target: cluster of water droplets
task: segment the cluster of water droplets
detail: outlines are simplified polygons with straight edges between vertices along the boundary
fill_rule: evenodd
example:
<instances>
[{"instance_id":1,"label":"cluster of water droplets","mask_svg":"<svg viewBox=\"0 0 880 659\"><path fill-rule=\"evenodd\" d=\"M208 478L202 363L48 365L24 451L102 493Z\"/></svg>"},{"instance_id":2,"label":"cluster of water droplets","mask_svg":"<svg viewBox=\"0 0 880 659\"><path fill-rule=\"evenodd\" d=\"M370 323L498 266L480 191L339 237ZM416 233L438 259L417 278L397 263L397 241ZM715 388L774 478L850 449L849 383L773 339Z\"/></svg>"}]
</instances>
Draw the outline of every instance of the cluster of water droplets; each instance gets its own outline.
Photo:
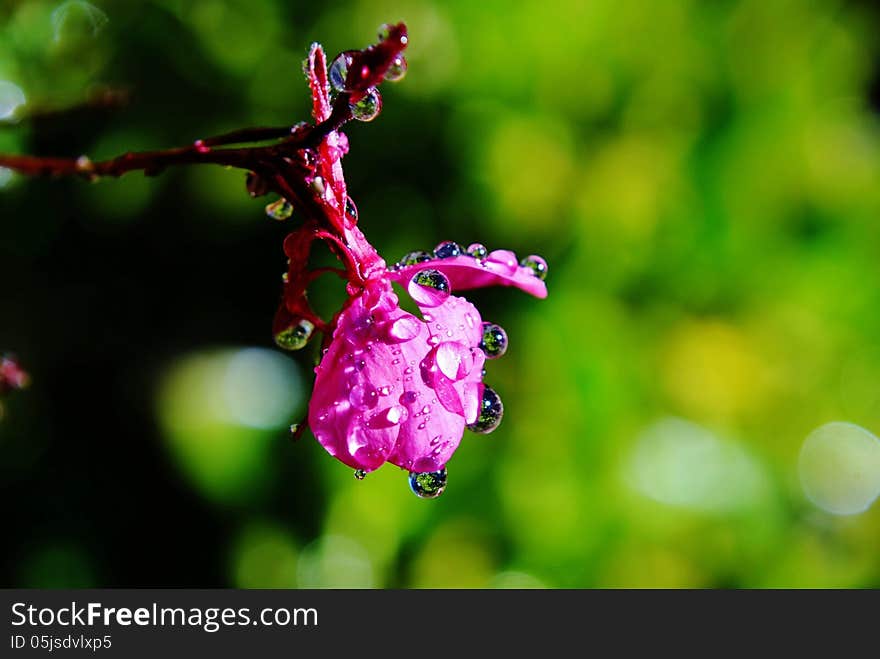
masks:
<instances>
[{"instance_id":1,"label":"cluster of water droplets","mask_svg":"<svg viewBox=\"0 0 880 659\"><path fill-rule=\"evenodd\" d=\"M432 252L417 250L407 253L396 263L391 266L391 270L398 270L406 267L428 262L435 259L444 259L462 256L469 256L481 263L491 261L490 253L487 247L480 243L472 243L466 248L460 244L453 241L445 241L437 245ZM536 255L529 255L520 260L518 265L529 270L533 275L542 281L546 279L548 268L547 262L543 257ZM516 263L513 259L509 266L515 270Z\"/></svg>"},{"instance_id":2,"label":"cluster of water droplets","mask_svg":"<svg viewBox=\"0 0 880 659\"><path fill-rule=\"evenodd\" d=\"M330 65L328 72L331 100L335 101L339 93L353 91L346 86L350 68L358 51L346 51L339 54ZM365 122L373 120L380 113L382 106L382 98L376 87L371 87L365 91L357 101L350 104L350 109L354 119ZM385 80L393 82L400 81L405 76L407 69L406 59L402 55L398 55L391 63L384 75ZM386 25L379 29L379 39L387 38L389 30Z\"/></svg>"}]
</instances>

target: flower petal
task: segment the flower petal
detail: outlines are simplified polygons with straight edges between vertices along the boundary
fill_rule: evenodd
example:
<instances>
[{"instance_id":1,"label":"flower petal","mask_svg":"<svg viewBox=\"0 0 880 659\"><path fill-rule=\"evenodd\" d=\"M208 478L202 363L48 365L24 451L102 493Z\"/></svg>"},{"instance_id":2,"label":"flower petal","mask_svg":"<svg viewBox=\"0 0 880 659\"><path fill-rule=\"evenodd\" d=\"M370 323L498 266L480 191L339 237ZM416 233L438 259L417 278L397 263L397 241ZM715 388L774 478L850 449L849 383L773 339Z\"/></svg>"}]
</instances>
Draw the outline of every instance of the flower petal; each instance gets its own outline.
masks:
<instances>
[{"instance_id":1,"label":"flower petal","mask_svg":"<svg viewBox=\"0 0 880 659\"><path fill-rule=\"evenodd\" d=\"M440 271L449 279L453 291L500 285L516 287L538 298L544 298L548 295L545 282L534 274L531 269L519 265L515 254L507 250L497 250L488 254L486 258L481 260L465 255L432 260L401 267L388 273L392 280L406 287L415 274L428 268Z\"/></svg>"},{"instance_id":2,"label":"flower petal","mask_svg":"<svg viewBox=\"0 0 880 659\"><path fill-rule=\"evenodd\" d=\"M402 392L406 359L400 339L391 337L392 328L404 325L412 335L410 341L420 337L423 344L428 338L427 328L423 322L400 309L389 285L384 281L385 291L370 290L357 295L339 317L332 341L316 370L316 381L309 407L309 424L317 440L330 454L351 467L371 471L385 462L396 444L400 426L408 412L397 400Z\"/></svg>"},{"instance_id":3,"label":"flower petal","mask_svg":"<svg viewBox=\"0 0 880 659\"><path fill-rule=\"evenodd\" d=\"M339 316L331 344L316 370L317 376L309 410L309 423L317 440L333 456L355 469L374 470L386 460L411 471L436 471L445 465L460 443L465 425L475 421L479 407L484 355L478 346L482 336L482 320L476 308L464 298L450 296L440 305L422 308L422 320L402 310L387 278L370 279Z\"/></svg>"},{"instance_id":4,"label":"flower petal","mask_svg":"<svg viewBox=\"0 0 880 659\"><path fill-rule=\"evenodd\" d=\"M482 374L485 356L477 347L482 336L482 320L476 308L464 298L450 295L441 305L421 309L429 336L424 344L421 337L407 345L422 346L422 358L419 362L419 377L406 383L407 387L399 402L407 408L408 416L401 426L396 448L388 461L411 471L423 472L439 470L448 462L460 443L466 424L476 420L480 401Z\"/></svg>"}]
</instances>

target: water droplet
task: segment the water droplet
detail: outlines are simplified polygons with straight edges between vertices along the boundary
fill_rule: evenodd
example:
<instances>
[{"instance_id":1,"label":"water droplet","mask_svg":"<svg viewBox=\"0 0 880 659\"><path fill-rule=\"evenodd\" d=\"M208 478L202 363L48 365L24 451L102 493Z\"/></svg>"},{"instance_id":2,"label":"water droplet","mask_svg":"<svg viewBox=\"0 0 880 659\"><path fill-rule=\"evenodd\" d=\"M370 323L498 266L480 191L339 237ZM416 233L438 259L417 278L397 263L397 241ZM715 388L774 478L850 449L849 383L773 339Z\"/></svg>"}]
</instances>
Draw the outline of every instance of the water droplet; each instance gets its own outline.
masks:
<instances>
[{"instance_id":1,"label":"water droplet","mask_svg":"<svg viewBox=\"0 0 880 659\"><path fill-rule=\"evenodd\" d=\"M508 250L494 250L488 254L485 260L485 264L491 264L506 274L514 275L518 266L515 254Z\"/></svg>"},{"instance_id":2,"label":"water droplet","mask_svg":"<svg viewBox=\"0 0 880 659\"><path fill-rule=\"evenodd\" d=\"M391 63L384 76L385 80L393 82L397 82L404 78L407 71L407 64L406 60L402 55L398 55Z\"/></svg>"},{"instance_id":3,"label":"water droplet","mask_svg":"<svg viewBox=\"0 0 880 659\"><path fill-rule=\"evenodd\" d=\"M437 498L444 492L447 482L447 470L444 468L438 471L430 472L411 472L409 475L409 484L412 491L421 498Z\"/></svg>"},{"instance_id":4,"label":"water droplet","mask_svg":"<svg viewBox=\"0 0 880 659\"><path fill-rule=\"evenodd\" d=\"M347 51L341 53L334 59L329 68L328 73L328 77L331 89L331 93L335 92L337 93L345 90L345 83L353 57L352 51Z\"/></svg>"},{"instance_id":5,"label":"water droplet","mask_svg":"<svg viewBox=\"0 0 880 659\"><path fill-rule=\"evenodd\" d=\"M386 385L378 388L378 393L383 396L387 396L391 393L392 387Z\"/></svg>"},{"instance_id":6,"label":"water droplet","mask_svg":"<svg viewBox=\"0 0 880 659\"><path fill-rule=\"evenodd\" d=\"M310 185L310 186L315 193L322 197L324 196L325 192L325 187L323 178L319 176L315 176Z\"/></svg>"},{"instance_id":7,"label":"water droplet","mask_svg":"<svg viewBox=\"0 0 880 659\"><path fill-rule=\"evenodd\" d=\"M541 257L537 255L529 255L520 261L520 265L531 270L533 275L542 280L545 280L548 270L547 262Z\"/></svg>"},{"instance_id":8,"label":"water droplet","mask_svg":"<svg viewBox=\"0 0 880 659\"><path fill-rule=\"evenodd\" d=\"M431 409L431 407L427 405L421 409L422 414L426 414L430 413Z\"/></svg>"},{"instance_id":9,"label":"water droplet","mask_svg":"<svg viewBox=\"0 0 880 659\"><path fill-rule=\"evenodd\" d=\"M478 417L474 423L466 427L473 432L481 434L488 434L495 430L501 422L503 415L503 404L499 395L490 386L484 386L483 396L480 405Z\"/></svg>"},{"instance_id":10,"label":"water droplet","mask_svg":"<svg viewBox=\"0 0 880 659\"><path fill-rule=\"evenodd\" d=\"M354 478L360 481L364 479L366 475L366 471L362 469L358 469L354 471Z\"/></svg>"},{"instance_id":11,"label":"water droplet","mask_svg":"<svg viewBox=\"0 0 880 659\"><path fill-rule=\"evenodd\" d=\"M399 342L408 341L418 336L421 330L422 323L414 316L406 315L399 318L392 322L388 330L389 338Z\"/></svg>"},{"instance_id":12,"label":"water droplet","mask_svg":"<svg viewBox=\"0 0 880 659\"><path fill-rule=\"evenodd\" d=\"M435 257L439 259L444 258L449 258L458 256L464 253L465 251L463 247L454 241L446 241L441 243L435 248L433 253Z\"/></svg>"},{"instance_id":13,"label":"water droplet","mask_svg":"<svg viewBox=\"0 0 880 659\"><path fill-rule=\"evenodd\" d=\"M371 385L365 383L354 386L349 393L349 402L356 408L362 409L369 408L373 408L377 405L378 393Z\"/></svg>"},{"instance_id":14,"label":"water droplet","mask_svg":"<svg viewBox=\"0 0 880 659\"><path fill-rule=\"evenodd\" d=\"M380 93L374 88L369 88L360 100L350 105L351 112L354 119L365 122L371 121L380 113L382 106L382 101Z\"/></svg>"},{"instance_id":15,"label":"water droplet","mask_svg":"<svg viewBox=\"0 0 880 659\"><path fill-rule=\"evenodd\" d=\"M488 250L485 245L478 243L474 243L469 245L467 249L467 254L479 260L483 259L488 255Z\"/></svg>"},{"instance_id":16,"label":"water droplet","mask_svg":"<svg viewBox=\"0 0 880 659\"><path fill-rule=\"evenodd\" d=\"M286 284L289 282L289 273L285 272L286 273L282 273L282 277L281 278L283 283Z\"/></svg>"},{"instance_id":17,"label":"water droplet","mask_svg":"<svg viewBox=\"0 0 880 659\"><path fill-rule=\"evenodd\" d=\"M398 263L401 266L408 266L423 262L430 261L432 257L429 253L419 250L407 253Z\"/></svg>"},{"instance_id":18,"label":"water droplet","mask_svg":"<svg viewBox=\"0 0 880 659\"><path fill-rule=\"evenodd\" d=\"M438 435L431 439L430 444L432 446L436 446L439 444L442 437L441 435Z\"/></svg>"},{"instance_id":19,"label":"water droplet","mask_svg":"<svg viewBox=\"0 0 880 659\"><path fill-rule=\"evenodd\" d=\"M390 37L390 33L393 26L387 23L383 23L378 29L377 35L380 41L385 41Z\"/></svg>"},{"instance_id":20,"label":"water droplet","mask_svg":"<svg viewBox=\"0 0 880 659\"><path fill-rule=\"evenodd\" d=\"M438 270L426 269L415 274L412 278L408 287L408 291L415 302L420 306L437 307L448 299L450 292L450 283L448 278Z\"/></svg>"},{"instance_id":21,"label":"water droplet","mask_svg":"<svg viewBox=\"0 0 880 659\"><path fill-rule=\"evenodd\" d=\"M298 432L300 425L295 423L290 425L289 430L290 434L294 435Z\"/></svg>"},{"instance_id":22,"label":"water droplet","mask_svg":"<svg viewBox=\"0 0 880 659\"><path fill-rule=\"evenodd\" d=\"M423 422L419 424L418 427L419 430L424 430L426 426L427 425Z\"/></svg>"},{"instance_id":23,"label":"water droplet","mask_svg":"<svg viewBox=\"0 0 880 659\"><path fill-rule=\"evenodd\" d=\"M358 213L357 208L350 196L346 198L345 212L352 220L356 222L358 218Z\"/></svg>"},{"instance_id":24,"label":"water droplet","mask_svg":"<svg viewBox=\"0 0 880 659\"><path fill-rule=\"evenodd\" d=\"M487 358L493 359L500 357L505 354L508 344L508 338L504 329L495 323L484 322L482 339L479 345L480 349L486 354Z\"/></svg>"},{"instance_id":25,"label":"water droplet","mask_svg":"<svg viewBox=\"0 0 880 659\"><path fill-rule=\"evenodd\" d=\"M272 203L268 204L265 208L266 215L272 219L282 221L290 218L293 213L293 205L285 199L282 198Z\"/></svg>"},{"instance_id":26,"label":"water droplet","mask_svg":"<svg viewBox=\"0 0 880 659\"><path fill-rule=\"evenodd\" d=\"M314 330L314 325L309 321L305 319L301 319L298 323L287 328L275 334L274 339L277 345L283 349L292 351L301 349L306 345Z\"/></svg>"}]
</instances>

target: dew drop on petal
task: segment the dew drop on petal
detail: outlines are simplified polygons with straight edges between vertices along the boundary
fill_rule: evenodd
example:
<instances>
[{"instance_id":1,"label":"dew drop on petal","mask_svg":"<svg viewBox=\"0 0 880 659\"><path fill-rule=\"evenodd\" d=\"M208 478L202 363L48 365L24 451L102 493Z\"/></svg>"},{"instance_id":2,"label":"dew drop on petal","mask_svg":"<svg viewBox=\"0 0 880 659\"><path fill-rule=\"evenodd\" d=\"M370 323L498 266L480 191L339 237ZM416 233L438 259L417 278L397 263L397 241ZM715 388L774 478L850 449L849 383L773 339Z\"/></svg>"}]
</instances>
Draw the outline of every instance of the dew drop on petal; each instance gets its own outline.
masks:
<instances>
[{"instance_id":1,"label":"dew drop on petal","mask_svg":"<svg viewBox=\"0 0 880 659\"><path fill-rule=\"evenodd\" d=\"M432 257L429 253L419 250L407 253L398 263L401 266L408 266L423 262L430 261Z\"/></svg>"},{"instance_id":2,"label":"dew drop on petal","mask_svg":"<svg viewBox=\"0 0 880 659\"><path fill-rule=\"evenodd\" d=\"M473 355L469 348L458 342L449 341L438 345L435 355L435 362L441 373L449 379L455 381L465 378L473 366Z\"/></svg>"},{"instance_id":3,"label":"dew drop on petal","mask_svg":"<svg viewBox=\"0 0 880 659\"><path fill-rule=\"evenodd\" d=\"M381 96L376 88L371 88L366 91L361 99L350 105L353 118L360 121L367 122L372 121L380 113L382 106L382 101Z\"/></svg>"},{"instance_id":4,"label":"dew drop on petal","mask_svg":"<svg viewBox=\"0 0 880 659\"><path fill-rule=\"evenodd\" d=\"M356 408L362 409L376 407L378 396L377 390L367 383L355 385L349 393L349 402Z\"/></svg>"},{"instance_id":5,"label":"dew drop on petal","mask_svg":"<svg viewBox=\"0 0 880 659\"><path fill-rule=\"evenodd\" d=\"M358 469L354 471L354 478L360 481L364 479L366 475L366 471L362 469Z\"/></svg>"},{"instance_id":6,"label":"dew drop on petal","mask_svg":"<svg viewBox=\"0 0 880 659\"><path fill-rule=\"evenodd\" d=\"M502 269L506 271L506 274L513 274L516 272L518 265L515 254L508 250L495 250L488 254L485 260L487 264L494 264L502 267Z\"/></svg>"},{"instance_id":7,"label":"dew drop on petal","mask_svg":"<svg viewBox=\"0 0 880 659\"><path fill-rule=\"evenodd\" d=\"M389 338L401 342L408 341L418 336L420 332L422 324L416 317L407 315L399 318L392 322L388 330Z\"/></svg>"},{"instance_id":8,"label":"dew drop on petal","mask_svg":"<svg viewBox=\"0 0 880 659\"><path fill-rule=\"evenodd\" d=\"M392 405L391 407L377 412L371 417L367 423L368 428L379 429L389 428L398 425L406 416L407 412L404 407L397 405Z\"/></svg>"},{"instance_id":9,"label":"dew drop on petal","mask_svg":"<svg viewBox=\"0 0 880 659\"><path fill-rule=\"evenodd\" d=\"M546 260L537 255L529 255L520 261L520 265L531 270L532 274L541 280L545 280L548 272L548 266Z\"/></svg>"},{"instance_id":10,"label":"dew drop on petal","mask_svg":"<svg viewBox=\"0 0 880 659\"><path fill-rule=\"evenodd\" d=\"M469 245L467 249L467 254L473 257L478 260L485 259L488 253L488 250L485 245L478 243L474 243Z\"/></svg>"},{"instance_id":11,"label":"dew drop on petal","mask_svg":"<svg viewBox=\"0 0 880 659\"><path fill-rule=\"evenodd\" d=\"M411 472L409 475L409 484L412 491L421 498L437 498L444 492L447 482L447 470L444 468L437 471L429 472Z\"/></svg>"},{"instance_id":12,"label":"dew drop on petal","mask_svg":"<svg viewBox=\"0 0 880 659\"><path fill-rule=\"evenodd\" d=\"M499 395L490 386L484 386L483 393L479 408L477 419L474 423L468 425L467 428L473 432L481 434L488 434L495 430L501 422L503 415L503 404Z\"/></svg>"},{"instance_id":13,"label":"dew drop on petal","mask_svg":"<svg viewBox=\"0 0 880 659\"><path fill-rule=\"evenodd\" d=\"M453 241L446 241L439 244L433 251L434 257L439 259L455 257L464 253L464 248L459 244Z\"/></svg>"},{"instance_id":14,"label":"dew drop on petal","mask_svg":"<svg viewBox=\"0 0 880 659\"><path fill-rule=\"evenodd\" d=\"M434 307L439 306L448 299L450 292L450 283L446 275L435 269L426 269L415 274L410 281L408 288L409 294L419 306Z\"/></svg>"},{"instance_id":15,"label":"dew drop on petal","mask_svg":"<svg viewBox=\"0 0 880 659\"><path fill-rule=\"evenodd\" d=\"M275 334L274 339L277 345L283 349L293 351L301 349L306 345L314 330L314 325L309 321L305 319L301 319L298 323L287 328Z\"/></svg>"},{"instance_id":16,"label":"dew drop on petal","mask_svg":"<svg viewBox=\"0 0 880 659\"><path fill-rule=\"evenodd\" d=\"M482 338L479 347L485 353L486 357L492 359L500 357L505 354L508 344L508 338L504 329L495 323L484 322Z\"/></svg>"}]
</instances>

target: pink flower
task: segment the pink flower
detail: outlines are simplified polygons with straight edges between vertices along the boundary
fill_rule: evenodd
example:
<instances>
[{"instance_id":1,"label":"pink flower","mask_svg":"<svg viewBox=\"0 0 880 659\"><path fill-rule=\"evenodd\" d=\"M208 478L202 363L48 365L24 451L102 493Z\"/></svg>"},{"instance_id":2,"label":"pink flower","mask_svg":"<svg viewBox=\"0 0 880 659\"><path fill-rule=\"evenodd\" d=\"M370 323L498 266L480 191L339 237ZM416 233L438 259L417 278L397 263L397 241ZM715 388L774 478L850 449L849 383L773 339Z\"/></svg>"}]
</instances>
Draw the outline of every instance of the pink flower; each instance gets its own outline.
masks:
<instances>
[{"instance_id":1,"label":"pink flower","mask_svg":"<svg viewBox=\"0 0 880 659\"><path fill-rule=\"evenodd\" d=\"M493 431L501 421L503 407L499 395L483 383L485 359L503 355L508 339L500 326L484 322L477 308L454 292L496 285L517 287L539 298L546 297L546 262L534 255L519 262L510 250L487 251L482 245L472 245L466 250L454 242L441 243L432 254L414 251L390 269L357 226L357 211L347 194L341 161L349 146L346 136L336 129L325 136L313 154L308 182L319 211L286 238L284 247L289 260L283 302L275 318L275 342L287 349L303 348L316 328L326 335L308 412L308 424L317 440L333 456L356 471L358 478L388 462L410 471L410 485L419 496L438 496L445 485L445 466L461 442L465 427L482 434ZM314 44L307 61L307 74L313 97L313 113L317 122L326 122L333 113L332 98L346 93L355 118L372 119L375 114L353 112L358 102L374 107L381 102L374 85L391 71L395 77L406 67L400 52L407 44L404 26L389 27L384 41L364 51L342 53L331 65L329 78L322 48ZM349 299L329 323L318 317L310 308L305 291L313 279L328 270L309 270L307 263L312 242L323 239L345 267L335 272L345 279ZM402 310L391 283L400 284L419 307L421 318ZM277 213L277 202L269 213Z\"/></svg>"},{"instance_id":2,"label":"pink flower","mask_svg":"<svg viewBox=\"0 0 880 659\"><path fill-rule=\"evenodd\" d=\"M518 287L540 297L546 297L545 283L529 268L518 264L511 252L498 251L481 260L468 255L435 259L380 272L363 283L340 314L329 346L316 370L317 377L309 409L309 424L317 440L332 455L352 468L370 472L387 461L413 472L441 471L456 449L466 426L477 432L490 432L499 424L503 410L498 395L483 383L483 364L488 354L498 351L484 345L484 324L478 310L466 299L453 295L451 291L497 284ZM390 282L402 284L421 310L421 319L401 309ZM504 332L497 326L486 323L489 332Z\"/></svg>"}]
</instances>

